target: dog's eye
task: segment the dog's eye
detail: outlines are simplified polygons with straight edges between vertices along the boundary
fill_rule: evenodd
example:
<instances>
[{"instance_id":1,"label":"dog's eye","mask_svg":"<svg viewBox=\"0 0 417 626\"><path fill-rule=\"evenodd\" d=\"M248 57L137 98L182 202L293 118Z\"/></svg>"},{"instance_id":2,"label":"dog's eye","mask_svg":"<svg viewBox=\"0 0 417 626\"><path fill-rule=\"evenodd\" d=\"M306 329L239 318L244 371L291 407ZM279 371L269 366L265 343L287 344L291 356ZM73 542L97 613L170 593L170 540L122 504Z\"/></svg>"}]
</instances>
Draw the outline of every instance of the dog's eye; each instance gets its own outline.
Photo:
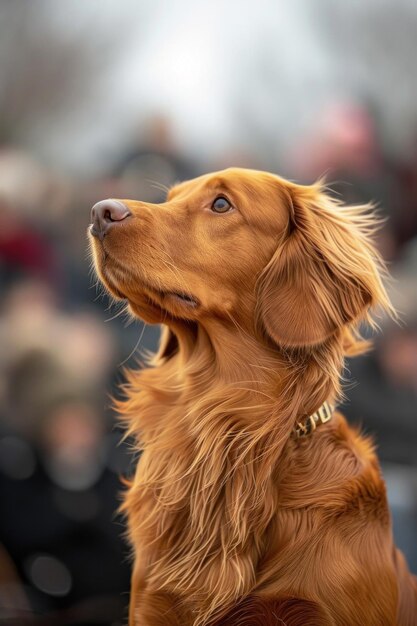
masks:
<instances>
[{"instance_id":1,"label":"dog's eye","mask_svg":"<svg viewBox=\"0 0 417 626\"><path fill-rule=\"evenodd\" d=\"M230 210L232 207L228 199L223 196L218 196L214 201L211 207L212 211L219 213L224 213Z\"/></svg>"}]
</instances>

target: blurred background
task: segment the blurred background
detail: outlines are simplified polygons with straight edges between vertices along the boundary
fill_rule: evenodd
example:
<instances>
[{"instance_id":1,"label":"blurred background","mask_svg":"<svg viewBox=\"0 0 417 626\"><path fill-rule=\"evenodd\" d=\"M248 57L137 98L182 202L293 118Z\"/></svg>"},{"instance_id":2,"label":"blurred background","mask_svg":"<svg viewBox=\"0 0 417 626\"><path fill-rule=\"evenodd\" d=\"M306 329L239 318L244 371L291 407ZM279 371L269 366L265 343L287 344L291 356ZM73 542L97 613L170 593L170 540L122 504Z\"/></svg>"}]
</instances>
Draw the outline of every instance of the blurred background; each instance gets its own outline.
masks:
<instances>
[{"instance_id":1,"label":"blurred background","mask_svg":"<svg viewBox=\"0 0 417 626\"><path fill-rule=\"evenodd\" d=\"M414 572L417 565L417 4L412 0L353 0L344 3L327 0L240 0L196 2L192 0L74 0L70 2L0 0L0 622L7 624L125 624L129 584L129 550L123 538L123 522L118 515L122 475L128 475L135 461L116 424L110 398L123 378L123 366L134 365L142 349L155 349L159 329L129 322L100 292L91 273L86 236L91 205L106 197L128 197L157 202L165 200L161 186L231 165L266 169L307 184L325 173L334 193L347 202L376 201L387 220L378 243L395 279L390 291L403 320L400 326L384 321L372 354L349 362L345 414L375 437L388 486L396 537Z\"/></svg>"}]
</instances>

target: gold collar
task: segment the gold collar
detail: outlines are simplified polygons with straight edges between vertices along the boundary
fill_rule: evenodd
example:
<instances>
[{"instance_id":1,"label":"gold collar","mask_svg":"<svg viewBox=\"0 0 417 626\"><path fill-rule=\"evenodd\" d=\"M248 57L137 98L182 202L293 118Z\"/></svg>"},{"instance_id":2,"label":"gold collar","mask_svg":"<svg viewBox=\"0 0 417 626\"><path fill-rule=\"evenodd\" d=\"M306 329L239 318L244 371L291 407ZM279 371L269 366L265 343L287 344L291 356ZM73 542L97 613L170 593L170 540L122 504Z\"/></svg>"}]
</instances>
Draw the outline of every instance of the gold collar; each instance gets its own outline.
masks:
<instances>
[{"instance_id":1,"label":"gold collar","mask_svg":"<svg viewBox=\"0 0 417 626\"><path fill-rule=\"evenodd\" d=\"M296 423L296 425L293 430L293 436L298 439L309 435L314 432L318 425L323 424L329 421L333 414L334 406L325 401L324 404L313 414Z\"/></svg>"}]
</instances>

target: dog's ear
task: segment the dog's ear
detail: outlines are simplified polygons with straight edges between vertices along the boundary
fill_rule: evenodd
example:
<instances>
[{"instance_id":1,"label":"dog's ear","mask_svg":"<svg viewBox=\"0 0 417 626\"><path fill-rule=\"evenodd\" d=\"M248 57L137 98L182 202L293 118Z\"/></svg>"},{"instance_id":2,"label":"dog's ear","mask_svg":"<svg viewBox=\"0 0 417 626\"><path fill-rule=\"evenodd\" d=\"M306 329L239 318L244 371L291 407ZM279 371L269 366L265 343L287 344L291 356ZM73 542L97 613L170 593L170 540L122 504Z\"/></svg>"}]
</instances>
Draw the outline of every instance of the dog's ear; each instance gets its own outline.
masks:
<instances>
[{"instance_id":1,"label":"dog's ear","mask_svg":"<svg viewBox=\"0 0 417 626\"><path fill-rule=\"evenodd\" d=\"M258 280L258 318L269 337L277 344L290 347L314 346L323 342L338 330L348 324L365 318L372 324L369 309L379 306L393 312L381 279L384 268L378 253L372 243L371 237L379 222L368 206L346 207L322 192L321 183L307 187L290 184L284 189L289 219L287 228L281 239L273 256Z\"/></svg>"}]
</instances>

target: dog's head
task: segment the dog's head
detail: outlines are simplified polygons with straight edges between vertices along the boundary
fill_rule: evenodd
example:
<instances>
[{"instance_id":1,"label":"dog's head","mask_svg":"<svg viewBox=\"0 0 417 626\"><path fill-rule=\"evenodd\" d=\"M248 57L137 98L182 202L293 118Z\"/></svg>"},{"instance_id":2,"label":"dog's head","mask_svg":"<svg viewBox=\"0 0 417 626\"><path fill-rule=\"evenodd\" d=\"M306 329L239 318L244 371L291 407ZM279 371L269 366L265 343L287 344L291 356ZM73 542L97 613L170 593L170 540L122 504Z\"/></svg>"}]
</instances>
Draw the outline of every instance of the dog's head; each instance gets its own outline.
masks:
<instances>
[{"instance_id":1,"label":"dog's head","mask_svg":"<svg viewBox=\"0 0 417 626\"><path fill-rule=\"evenodd\" d=\"M370 310L378 306L391 308L381 280L381 262L370 238L377 222L367 207L344 207L325 194L320 184L309 186L296 185L269 173L233 168L179 184L171 189L165 203L156 205L132 200L108 200L98 203L93 209L90 236L96 268L100 278L114 297L127 299L133 313L150 323L168 323L180 320L193 320L201 323L210 318L237 322L243 329L258 335L261 328L268 340L285 347L300 347L320 344L340 329L367 317Z\"/></svg>"}]
</instances>

